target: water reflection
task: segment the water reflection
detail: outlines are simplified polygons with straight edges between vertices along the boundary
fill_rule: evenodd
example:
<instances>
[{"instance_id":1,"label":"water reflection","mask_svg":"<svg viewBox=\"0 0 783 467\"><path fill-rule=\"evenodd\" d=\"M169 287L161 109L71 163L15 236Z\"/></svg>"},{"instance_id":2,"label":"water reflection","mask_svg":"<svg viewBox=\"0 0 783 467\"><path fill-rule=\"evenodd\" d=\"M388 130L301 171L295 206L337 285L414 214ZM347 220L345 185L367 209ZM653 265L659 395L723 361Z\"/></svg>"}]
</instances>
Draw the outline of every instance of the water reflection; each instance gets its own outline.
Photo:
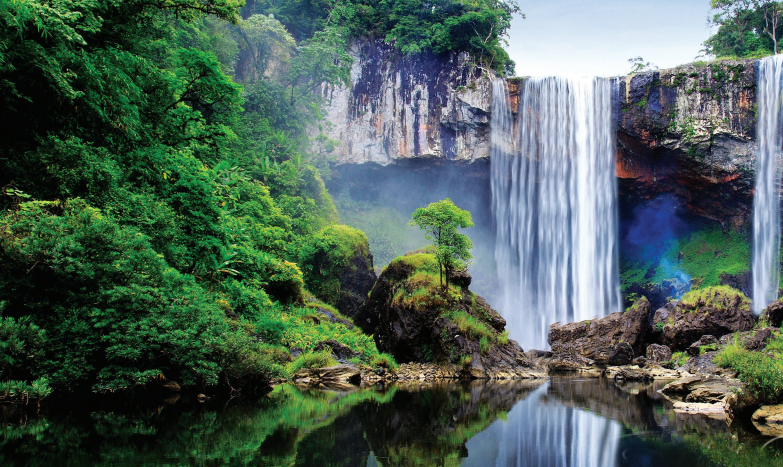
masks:
<instances>
[{"instance_id":1,"label":"water reflection","mask_svg":"<svg viewBox=\"0 0 783 467\"><path fill-rule=\"evenodd\" d=\"M98 405L86 411L49 407L40 415L4 409L0 437L0 466L157 466L161 465L322 466L520 466L613 467L640 466L783 465L777 446L760 449L765 439L741 427L728 428L724 421L675 415L657 392L658 385L618 385L606 380L555 379L543 382L525 382L454 384L425 387L410 386L356 390L351 392L315 390L281 386L268 396L202 404L184 397L157 404Z\"/></svg>"}]
</instances>

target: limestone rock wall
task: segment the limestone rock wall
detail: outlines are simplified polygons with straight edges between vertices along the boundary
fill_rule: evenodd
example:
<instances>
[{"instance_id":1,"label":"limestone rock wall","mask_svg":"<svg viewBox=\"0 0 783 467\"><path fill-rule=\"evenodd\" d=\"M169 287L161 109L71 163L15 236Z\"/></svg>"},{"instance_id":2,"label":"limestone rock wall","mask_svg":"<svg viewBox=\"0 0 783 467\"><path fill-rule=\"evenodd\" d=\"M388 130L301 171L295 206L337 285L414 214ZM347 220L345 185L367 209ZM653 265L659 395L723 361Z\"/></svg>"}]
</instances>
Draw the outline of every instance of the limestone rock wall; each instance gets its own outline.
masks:
<instances>
[{"instance_id":1,"label":"limestone rock wall","mask_svg":"<svg viewBox=\"0 0 783 467\"><path fill-rule=\"evenodd\" d=\"M737 228L750 221L756 148L755 143L757 60L685 65L672 69L630 75L618 79L616 171L621 199L633 199L633 204L665 193L674 194L689 213ZM381 40L357 42L350 51L354 59L351 86L324 86L321 91L327 100L325 134L339 142L336 161L338 165L373 163L388 165L406 159L471 162L488 159L490 154L490 125L492 98L491 74L471 63L467 54L454 54L444 57L431 54L403 55ZM512 111L516 113L524 78L508 79Z\"/></svg>"},{"instance_id":2,"label":"limestone rock wall","mask_svg":"<svg viewBox=\"0 0 783 467\"><path fill-rule=\"evenodd\" d=\"M401 159L414 158L440 158L448 160L471 161L489 156L489 126L492 96L491 79L487 73L471 63L467 54L454 54L445 58L430 54L402 55L381 40L354 43L350 52L355 60L351 72L352 86L324 86L321 91L327 101L325 134L340 143L337 152L337 164L358 164L370 162L386 165Z\"/></svg>"}]
</instances>

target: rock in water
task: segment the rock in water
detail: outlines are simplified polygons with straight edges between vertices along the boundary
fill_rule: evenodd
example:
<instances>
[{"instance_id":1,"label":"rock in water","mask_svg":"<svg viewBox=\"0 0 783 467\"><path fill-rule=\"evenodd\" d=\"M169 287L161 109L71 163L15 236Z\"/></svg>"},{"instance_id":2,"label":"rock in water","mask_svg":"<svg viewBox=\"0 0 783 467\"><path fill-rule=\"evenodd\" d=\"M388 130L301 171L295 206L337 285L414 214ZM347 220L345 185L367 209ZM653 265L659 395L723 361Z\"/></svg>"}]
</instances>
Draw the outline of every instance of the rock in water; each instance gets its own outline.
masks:
<instances>
[{"instance_id":1,"label":"rock in water","mask_svg":"<svg viewBox=\"0 0 783 467\"><path fill-rule=\"evenodd\" d=\"M642 354L645 335L650 329L649 317L651 309L646 297L636 301L630 309L624 312L614 313L600 319L560 325L558 322L550 326L549 341L553 353L556 358L560 354L573 352L600 365L621 365L630 364L634 357Z\"/></svg>"},{"instance_id":2,"label":"rock in water","mask_svg":"<svg viewBox=\"0 0 783 467\"><path fill-rule=\"evenodd\" d=\"M754 324L754 318L750 309L750 300L740 292L725 286L711 287L686 294L681 301L674 305L657 311L653 321L663 323L662 343L675 350L685 350L693 343L705 335L711 335L718 338L734 332L750 330Z\"/></svg>"},{"instance_id":3,"label":"rock in water","mask_svg":"<svg viewBox=\"0 0 783 467\"><path fill-rule=\"evenodd\" d=\"M783 436L783 405L773 405L771 406L762 406L753 414L752 419L753 425L765 436L776 437Z\"/></svg>"},{"instance_id":4,"label":"rock in water","mask_svg":"<svg viewBox=\"0 0 783 467\"><path fill-rule=\"evenodd\" d=\"M647 347L646 353L646 357L649 362L653 362L658 363L670 361L672 358L673 352L668 346L656 344L652 344Z\"/></svg>"},{"instance_id":5,"label":"rock in water","mask_svg":"<svg viewBox=\"0 0 783 467\"><path fill-rule=\"evenodd\" d=\"M505 320L480 297L469 291L466 287L452 286L447 296L440 284L439 269L434 255L425 251L411 254L394 259L381 274L367 301L353 319L367 334L372 334L380 351L390 353L401 363L432 363L468 378L507 378L541 376L530 368L532 363L519 345L504 333ZM470 283L469 275L461 273L455 282L464 286Z\"/></svg>"}]
</instances>

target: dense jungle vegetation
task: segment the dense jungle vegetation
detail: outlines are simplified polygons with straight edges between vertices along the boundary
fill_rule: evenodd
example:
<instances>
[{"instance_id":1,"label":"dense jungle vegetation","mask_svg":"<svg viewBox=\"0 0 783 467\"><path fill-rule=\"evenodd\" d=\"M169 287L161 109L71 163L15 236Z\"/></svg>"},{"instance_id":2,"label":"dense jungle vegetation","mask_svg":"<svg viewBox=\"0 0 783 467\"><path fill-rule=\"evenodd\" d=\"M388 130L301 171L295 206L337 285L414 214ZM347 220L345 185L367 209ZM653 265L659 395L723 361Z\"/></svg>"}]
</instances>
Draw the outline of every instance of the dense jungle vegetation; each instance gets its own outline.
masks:
<instances>
[{"instance_id":1,"label":"dense jungle vegetation","mask_svg":"<svg viewBox=\"0 0 783 467\"><path fill-rule=\"evenodd\" d=\"M334 269L358 254L367 255L367 238L362 232L342 224L322 178L330 176L327 162L336 143L319 134L321 100L317 91L323 83L348 83L352 59L346 52L350 38L367 33L385 38L404 51L471 51L488 66L507 68L511 64L499 45L516 4L490 0L425 2L416 0L372 2L324 1L245 2L241 0L21 0L0 2L0 181L2 192L0 227L0 390L44 396L54 388L116 391L167 379L204 387L218 385L252 387L290 374L305 365L333 363L330 356L310 353L316 342L332 338L352 348L367 365L394 365L392 358L379 354L371 338L349 324L334 307ZM288 348L302 349L305 353L293 362Z\"/></svg>"},{"instance_id":2,"label":"dense jungle vegetation","mask_svg":"<svg viewBox=\"0 0 783 467\"><path fill-rule=\"evenodd\" d=\"M720 58L758 58L780 52L778 43L783 33L783 2L764 0L711 0L710 4L715 12L709 23L719 28L715 34L705 42L705 52Z\"/></svg>"}]
</instances>

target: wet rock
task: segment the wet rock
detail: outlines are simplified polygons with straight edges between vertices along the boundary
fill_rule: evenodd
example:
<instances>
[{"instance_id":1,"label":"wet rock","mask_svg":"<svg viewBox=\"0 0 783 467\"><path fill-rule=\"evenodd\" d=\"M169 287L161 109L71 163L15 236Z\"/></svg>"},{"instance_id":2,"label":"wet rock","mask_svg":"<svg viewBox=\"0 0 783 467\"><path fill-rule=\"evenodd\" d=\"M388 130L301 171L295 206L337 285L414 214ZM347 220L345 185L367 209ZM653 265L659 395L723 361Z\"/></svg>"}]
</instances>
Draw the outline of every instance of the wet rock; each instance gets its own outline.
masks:
<instances>
[{"instance_id":1,"label":"wet rock","mask_svg":"<svg viewBox=\"0 0 783 467\"><path fill-rule=\"evenodd\" d=\"M698 383L692 386L691 392L685 397L685 401L689 402L714 403L723 400L736 389L742 388L742 384L725 379L709 379Z\"/></svg>"},{"instance_id":2,"label":"wet rock","mask_svg":"<svg viewBox=\"0 0 783 467\"><path fill-rule=\"evenodd\" d=\"M658 363L670 361L672 357L672 350L668 346L656 344L652 344L647 347L646 352L646 359L651 362L656 362Z\"/></svg>"},{"instance_id":3,"label":"wet rock","mask_svg":"<svg viewBox=\"0 0 783 467\"><path fill-rule=\"evenodd\" d=\"M605 369L603 376L610 379L614 379L618 381L641 381L670 380L680 378L684 372L676 370L671 370L656 366L649 366L642 368L636 365L627 365L625 366L610 366Z\"/></svg>"},{"instance_id":4,"label":"wet rock","mask_svg":"<svg viewBox=\"0 0 783 467\"><path fill-rule=\"evenodd\" d=\"M314 346L313 351L319 352L329 348L337 360L341 360L344 362L360 355L348 347L340 343L333 339L330 339L325 341L320 342Z\"/></svg>"},{"instance_id":5,"label":"wet rock","mask_svg":"<svg viewBox=\"0 0 783 467\"><path fill-rule=\"evenodd\" d=\"M161 385L167 389L173 392L179 392L181 389L180 385L175 381L168 381Z\"/></svg>"},{"instance_id":6,"label":"wet rock","mask_svg":"<svg viewBox=\"0 0 783 467\"><path fill-rule=\"evenodd\" d=\"M349 364L343 364L322 368L302 369L293 377L295 382L312 385L317 384L330 384L334 383L358 385L361 381L362 377L360 368L355 365Z\"/></svg>"},{"instance_id":7,"label":"wet rock","mask_svg":"<svg viewBox=\"0 0 783 467\"><path fill-rule=\"evenodd\" d=\"M718 343L718 339L711 335L703 335L700 339L689 346L687 350L688 355L695 356L699 356L701 353L702 347L706 347L710 346L711 350L715 350L715 347Z\"/></svg>"},{"instance_id":8,"label":"wet rock","mask_svg":"<svg viewBox=\"0 0 783 467\"><path fill-rule=\"evenodd\" d=\"M752 414L752 419L753 424L764 436L777 437L783 436L783 405L773 405L769 406L762 406Z\"/></svg>"},{"instance_id":9,"label":"wet rock","mask_svg":"<svg viewBox=\"0 0 783 467\"><path fill-rule=\"evenodd\" d=\"M750 300L738 291L726 288L706 288L693 298L691 302L681 301L674 305L657 310L654 319L654 323L663 323L662 343L675 350L683 350L705 335L720 337L733 332L750 330L754 324L754 319L750 309Z\"/></svg>"},{"instance_id":10,"label":"wet rock","mask_svg":"<svg viewBox=\"0 0 783 467\"><path fill-rule=\"evenodd\" d=\"M677 380L670 383L665 386L661 391L662 393L667 394L686 394L692 391L692 388L703 380L700 376L690 375Z\"/></svg>"},{"instance_id":11,"label":"wet rock","mask_svg":"<svg viewBox=\"0 0 783 467\"><path fill-rule=\"evenodd\" d=\"M547 360L546 364L549 370L553 372L568 371L582 371L591 368L595 365L595 361L578 354L572 347L561 346L557 353L553 353L552 357Z\"/></svg>"},{"instance_id":12,"label":"wet rock","mask_svg":"<svg viewBox=\"0 0 783 467\"><path fill-rule=\"evenodd\" d=\"M723 402L709 403L700 403L676 401L673 408L675 413L694 414L705 415L712 418L723 419L727 419L726 409Z\"/></svg>"},{"instance_id":13,"label":"wet rock","mask_svg":"<svg viewBox=\"0 0 783 467\"><path fill-rule=\"evenodd\" d=\"M572 353L591 360L600 365L619 365L631 363L634 357L642 354L645 336L650 328L649 318L650 310L650 303L642 297L628 311L615 313L599 319L561 325L557 323L550 326L549 337L549 343L554 355Z\"/></svg>"},{"instance_id":14,"label":"wet rock","mask_svg":"<svg viewBox=\"0 0 783 467\"><path fill-rule=\"evenodd\" d=\"M730 370L722 368L713 363L713 361L718 352L714 351L708 351L698 356L689 358L687 362L682 367L682 369L694 374L717 375L723 375L730 376L734 375L734 372Z\"/></svg>"}]
</instances>

